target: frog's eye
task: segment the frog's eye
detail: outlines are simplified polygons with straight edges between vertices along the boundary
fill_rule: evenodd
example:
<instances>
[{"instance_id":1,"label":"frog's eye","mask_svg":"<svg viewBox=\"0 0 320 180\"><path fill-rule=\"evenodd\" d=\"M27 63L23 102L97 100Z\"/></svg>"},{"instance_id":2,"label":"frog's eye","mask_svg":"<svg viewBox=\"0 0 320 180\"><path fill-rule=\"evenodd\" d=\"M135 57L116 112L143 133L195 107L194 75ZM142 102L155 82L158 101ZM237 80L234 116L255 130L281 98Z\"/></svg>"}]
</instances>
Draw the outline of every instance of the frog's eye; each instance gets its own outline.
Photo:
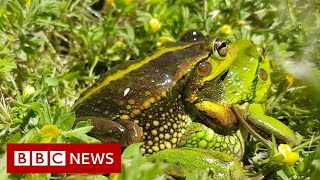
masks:
<instances>
[{"instance_id":1,"label":"frog's eye","mask_svg":"<svg viewBox=\"0 0 320 180\"><path fill-rule=\"evenodd\" d=\"M200 62L197 66L197 71L200 76L206 76L210 74L211 74L212 70L212 66L210 62L206 61L202 62Z\"/></svg>"},{"instance_id":2,"label":"frog's eye","mask_svg":"<svg viewBox=\"0 0 320 180\"><path fill-rule=\"evenodd\" d=\"M225 57L227 54L227 52L228 48L227 50L228 45L230 42L229 40L221 39L223 38L218 38L215 42L214 44L214 48L220 56Z\"/></svg>"},{"instance_id":3,"label":"frog's eye","mask_svg":"<svg viewBox=\"0 0 320 180\"><path fill-rule=\"evenodd\" d=\"M268 79L268 74L265 69L261 68L260 67L259 74L259 78L263 81L267 81Z\"/></svg>"},{"instance_id":4,"label":"frog's eye","mask_svg":"<svg viewBox=\"0 0 320 180\"><path fill-rule=\"evenodd\" d=\"M205 37L201 32L195 29L190 29L188 30L182 34L182 37L181 35L180 41L187 42L195 42L201 40L203 40Z\"/></svg>"}]
</instances>

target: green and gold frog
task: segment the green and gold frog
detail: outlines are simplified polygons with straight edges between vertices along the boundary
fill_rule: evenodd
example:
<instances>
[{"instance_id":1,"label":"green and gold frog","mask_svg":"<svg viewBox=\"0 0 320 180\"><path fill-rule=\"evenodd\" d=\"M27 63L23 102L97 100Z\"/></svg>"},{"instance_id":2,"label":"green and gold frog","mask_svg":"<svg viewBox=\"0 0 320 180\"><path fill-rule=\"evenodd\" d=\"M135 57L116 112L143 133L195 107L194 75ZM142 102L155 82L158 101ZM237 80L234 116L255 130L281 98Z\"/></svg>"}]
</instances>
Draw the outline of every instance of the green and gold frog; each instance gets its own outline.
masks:
<instances>
[{"instance_id":1,"label":"green and gold frog","mask_svg":"<svg viewBox=\"0 0 320 180\"><path fill-rule=\"evenodd\" d=\"M270 63L268 57L265 56L263 48L255 44L248 40L239 40L232 43L237 47L237 57L223 76L221 76L219 85L220 89L216 87L216 92L219 96L216 95L216 102L208 101L202 101L198 105L197 109L210 109L210 113L215 112L217 119L222 118L222 119L235 118L239 120L238 116L244 113L243 119L246 121L238 123L245 123L245 128L251 128L254 133L267 141L271 139L273 134L278 143L288 143L294 145L300 144L301 139L289 128L284 124L278 120L269 116L265 115L265 103L267 99L267 95L271 85L270 72ZM191 147L210 148L214 148L214 144L210 143L211 136L207 137L203 134L204 131L195 136L197 129L202 130L206 127L197 123L189 125L179 146L186 146ZM221 141L233 142L232 137L230 140L222 139ZM234 108L236 104L239 108ZM210 141L205 141L206 137ZM238 114L234 111L240 111ZM230 148L228 145L228 151L229 152ZM221 147L217 148L222 151ZM232 113L229 112L231 108ZM197 139L194 141L191 139ZM240 152L240 158L242 157Z\"/></svg>"},{"instance_id":2,"label":"green and gold frog","mask_svg":"<svg viewBox=\"0 0 320 180\"><path fill-rule=\"evenodd\" d=\"M206 91L210 94L214 94L216 79L225 72L237 56L236 47L228 40L220 38L214 40L213 38L204 36L201 32L192 29L185 32L177 42L166 45L153 53L145 57L135 61L126 61L114 67L101 77L97 83L83 93L73 106L78 121L89 119L94 127L90 134L104 143L120 143L125 147L133 143L142 142L141 151L144 154L151 154L166 149L175 148L179 142L186 128L192 121L188 108L192 107L201 102L201 100L192 101L200 91ZM210 115L206 115L205 121L198 117L199 122L204 124L211 128L218 127L228 134L236 130L238 123L236 119L231 119L227 121L218 122L214 116L210 121ZM211 95L202 100L214 102ZM201 115L203 108L197 112Z\"/></svg>"},{"instance_id":3,"label":"green and gold frog","mask_svg":"<svg viewBox=\"0 0 320 180\"><path fill-rule=\"evenodd\" d=\"M188 175L195 171L203 169L203 164L210 162L214 162L206 166L212 168L217 172L224 177L240 179L244 177L238 166L238 161L242 159L244 152L244 142L249 132L268 145L270 139L274 136L278 143L287 143L293 145L298 145L301 141L300 136L295 134L290 128L278 120L266 115L264 106L271 83L270 76L270 64L269 59L265 55L263 48L255 44L248 40L239 40L232 43L236 48L237 56L226 72L220 77L214 88L214 95L204 89L196 96L194 96L193 101L202 100L189 110L198 113L199 109L205 112L202 116L207 116L216 117L217 122L229 121L230 118L235 118L239 123L235 132L221 134L219 128L213 129L203 124L197 122L193 122L188 126L179 143L177 150L169 149L154 154L148 157L151 161L164 161L170 164L167 173L177 176L183 176ZM179 156L182 154L188 154L187 159ZM207 96L212 97L210 101L206 100ZM225 166L225 170L220 168ZM215 98L215 102L211 101Z\"/></svg>"}]
</instances>

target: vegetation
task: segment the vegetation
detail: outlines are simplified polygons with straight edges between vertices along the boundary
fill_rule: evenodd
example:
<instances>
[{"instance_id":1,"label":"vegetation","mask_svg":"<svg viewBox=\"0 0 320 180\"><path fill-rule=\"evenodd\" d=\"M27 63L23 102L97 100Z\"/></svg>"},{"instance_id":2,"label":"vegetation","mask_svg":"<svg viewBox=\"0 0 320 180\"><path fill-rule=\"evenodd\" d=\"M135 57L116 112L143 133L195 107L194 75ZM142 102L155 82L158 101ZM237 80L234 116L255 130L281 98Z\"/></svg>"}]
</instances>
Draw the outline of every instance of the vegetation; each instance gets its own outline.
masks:
<instances>
[{"instance_id":1,"label":"vegetation","mask_svg":"<svg viewBox=\"0 0 320 180\"><path fill-rule=\"evenodd\" d=\"M249 39L264 46L273 66L273 85L268 104L268 114L281 120L304 137L302 145L291 150L300 154L298 161L292 164L284 162L285 154L277 153L272 157L266 157L266 149L254 140L248 141L247 148L251 150L245 156L244 163L248 168L247 175L253 175L262 172L278 179L314 179L320 176L320 147L319 142L320 118L320 50L320 0L288 0L284 1L266 0L259 1L251 0L238 1L234 0L214 0L210 1L182 0L172 1L148 0L144 1L122 0L73 0L0 0L0 81L1 85L0 98L0 155L2 156L0 166L0 179L8 178L12 179L29 178L49 179L51 176L66 177L47 174L9 175L5 173L5 144L11 142L98 142L85 134L93 128L88 124L80 123L73 127L75 115L70 111L70 107L82 91L94 83L101 74L122 61L137 58L145 55L168 41L175 41L184 30L192 28L198 29L207 35L214 37L225 37L231 39ZM134 172L138 174L135 178L143 177L148 178L165 178L163 174L159 175L164 166L147 163L139 154L135 154L130 166L124 166L122 175L111 175L111 178L127 179ZM189 179L207 178L208 174L190 176ZM107 178L102 175L95 178ZM290 149L281 152L291 152ZM144 168L139 168L142 163Z\"/></svg>"}]
</instances>

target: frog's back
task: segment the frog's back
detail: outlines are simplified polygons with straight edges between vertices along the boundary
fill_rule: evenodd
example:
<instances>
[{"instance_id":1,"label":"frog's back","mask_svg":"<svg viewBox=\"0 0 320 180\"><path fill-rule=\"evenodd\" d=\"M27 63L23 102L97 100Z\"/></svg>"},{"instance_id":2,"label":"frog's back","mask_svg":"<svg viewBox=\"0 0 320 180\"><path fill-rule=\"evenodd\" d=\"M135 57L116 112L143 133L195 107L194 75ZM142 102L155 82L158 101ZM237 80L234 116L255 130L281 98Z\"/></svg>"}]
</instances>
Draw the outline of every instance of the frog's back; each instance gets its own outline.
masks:
<instances>
[{"instance_id":1,"label":"frog's back","mask_svg":"<svg viewBox=\"0 0 320 180\"><path fill-rule=\"evenodd\" d=\"M113 68L104 75L97 83L82 94L75 104L75 111L78 117L85 116L106 117L110 119L116 119L123 115L133 116L137 115L157 102L175 90L177 82L181 80L186 73L185 69L189 69L197 63L201 59L207 56L211 52L198 49L203 47L203 43L199 43L176 46L170 47L172 46L165 47L145 58L135 61L127 61Z\"/></svg>"}]
</instances>

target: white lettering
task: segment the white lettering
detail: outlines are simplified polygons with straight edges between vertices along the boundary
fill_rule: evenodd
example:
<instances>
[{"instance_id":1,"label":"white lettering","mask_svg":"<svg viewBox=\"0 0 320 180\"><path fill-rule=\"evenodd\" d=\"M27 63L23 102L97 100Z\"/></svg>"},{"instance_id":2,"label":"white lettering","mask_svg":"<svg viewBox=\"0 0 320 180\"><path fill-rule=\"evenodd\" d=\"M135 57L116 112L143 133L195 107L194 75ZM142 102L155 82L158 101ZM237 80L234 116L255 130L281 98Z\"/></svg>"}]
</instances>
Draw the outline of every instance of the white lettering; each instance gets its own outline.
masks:
<instances>
[{"instance_id":1,"label":"white lettering","mask_svg":"<svg viewBox=\"0 0 320 180\"><path fill-rule=\"evenodd\" d=\"M80 164L80 152L79 154L78 152L76 157L73 153L70 153L70 164L73 164L73 159L75 162L75 164Z\"/></svg>"},{"instance_id":2,"label":"white lettering","mask_svg":"<svg viewBox=\"0 0 320 180\"><path fill-rule=\"evenodd\" d=\"M90 164L89 157L90 159L90 153L82 153L82 164Z\"/></svg>"},{"instance_id":3,"label":"white lettering","mask_svg":"<svg viewBox=\"0 0 320 180\"><path fill-rule=\"evenodd\" d=\"M91 153L91 157L93 164L97 164L97 162L98 160L99 164L102 164L104 159L104 154L106 153L102 153L101 157L99 153L95 154L95 155Z\"/></svg>"},{"instance_id":4,"label":"white lettering","mask_svg":"<svg viewBox=\"0 0 320 180\"><path fill-rule=\"evenodd\" d=\"M113 164L114 160L112 157L108 157L111 156L113 156L113 153L106 153L106 159L108 159L106 162L106 164ZM108 160L109 160L109 161L108 162Z\"/></svg>"}]
</instances>

